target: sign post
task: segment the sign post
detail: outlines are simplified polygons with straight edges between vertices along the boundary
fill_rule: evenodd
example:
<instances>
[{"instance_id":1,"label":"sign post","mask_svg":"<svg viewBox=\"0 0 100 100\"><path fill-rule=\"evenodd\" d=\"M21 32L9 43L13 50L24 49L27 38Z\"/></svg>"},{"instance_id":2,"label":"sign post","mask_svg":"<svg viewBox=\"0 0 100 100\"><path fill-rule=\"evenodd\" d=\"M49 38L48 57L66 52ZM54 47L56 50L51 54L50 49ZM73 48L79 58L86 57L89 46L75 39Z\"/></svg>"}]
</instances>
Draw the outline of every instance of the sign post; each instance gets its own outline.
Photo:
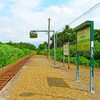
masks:
<instances>
[{"instance_id":1,"label":"sign post","mask_svg":"<svg viewBox=\"0 0 100 100\"><path fill-rule=\"evenodd\" d=\"M79 51L76 51L76 82L79 82Z\"/></svg>"},{"instance_id":2,"label":"sign post","mask_svg":"<svg viewBox=\"0 0 100 100\"><path fill-rule=\"evenodd\" d=\"M79 81L79 52L83 51L87 51L90 52L90 92L93 93L94 91L94 22L92 21L87 21L83 23L75 28L75 30L77 34L77 44L76 59L76 81Z\"/></svg>"},{"instance_id":3,"label":"sign post","mask_svg":"<svg viewBox=\"0 0 100 100\"><path fill-rule=\"evenodd\" d=\"M90 31L91 35L90 42L91 40L90 45L90 51L91 49L90 54L90 91L93 92L94 92L94 30L93 32L94 27L94 23L91 23L91 27L90 25L91 30Z\"/></svg>"}]
</instances>

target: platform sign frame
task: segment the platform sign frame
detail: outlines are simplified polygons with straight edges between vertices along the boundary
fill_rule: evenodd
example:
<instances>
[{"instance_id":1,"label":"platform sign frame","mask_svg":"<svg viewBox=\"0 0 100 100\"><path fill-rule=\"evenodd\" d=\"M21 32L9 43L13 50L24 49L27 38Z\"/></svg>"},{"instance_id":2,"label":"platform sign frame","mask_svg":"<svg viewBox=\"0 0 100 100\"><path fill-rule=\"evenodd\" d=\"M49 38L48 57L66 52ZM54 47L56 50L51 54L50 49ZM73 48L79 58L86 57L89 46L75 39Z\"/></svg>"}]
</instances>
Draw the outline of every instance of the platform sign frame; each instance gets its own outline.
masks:
<instances>
[{"instance_id":1,"label":"platform sign frame","mask_svg":"<svg viewBox=\"0 0 100 100\"><path fill-rule=\"evenodd\" d=\"M87 51L90 52L90 92L93 93L94 91L94 22L92 21L85 21L85 22L81 24L74 29L76 31L77 37L77 43L76 47L77 45L76 58L76 80L78 83L79 79L79 52Z\"/></svg>"}]
</instances>

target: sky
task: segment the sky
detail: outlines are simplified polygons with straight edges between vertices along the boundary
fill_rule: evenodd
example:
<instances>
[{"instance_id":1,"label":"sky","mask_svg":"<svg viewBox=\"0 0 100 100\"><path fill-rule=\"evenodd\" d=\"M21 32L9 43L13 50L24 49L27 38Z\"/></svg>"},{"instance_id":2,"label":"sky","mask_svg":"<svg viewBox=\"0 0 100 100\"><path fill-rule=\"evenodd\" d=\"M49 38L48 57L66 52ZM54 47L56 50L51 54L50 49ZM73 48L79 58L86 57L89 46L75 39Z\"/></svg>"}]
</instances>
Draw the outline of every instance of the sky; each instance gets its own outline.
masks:
<instances>
[{"instance_id":1,"label":"sky","mask_svg":"<svg viewBox=\"0 0 100 100\"><path fill-rule=\"evenodd\" d=\"M47 40L48 37L46 33L38 33L38 38L34 39L30 39L29 34L30 30L47 30L48 28L48 18L50 18L51 19L50 24L50 29L58 32L63 30L64 26L67 25L76 18L98 3L100 3L100 0L0 0L0 41L3 42L10 42L8 41L17 42L26 42L34 44L36 47L40 44ZM73 28L77 26L83 22L87 20L93 20L94 22L94 28L96 29L100 29L100 4L97 8L90 13L83 17L73 23L69 25L72 29ZM51 35L52 37L52 33L50 33Z\"/></svg>"}]
</instances>

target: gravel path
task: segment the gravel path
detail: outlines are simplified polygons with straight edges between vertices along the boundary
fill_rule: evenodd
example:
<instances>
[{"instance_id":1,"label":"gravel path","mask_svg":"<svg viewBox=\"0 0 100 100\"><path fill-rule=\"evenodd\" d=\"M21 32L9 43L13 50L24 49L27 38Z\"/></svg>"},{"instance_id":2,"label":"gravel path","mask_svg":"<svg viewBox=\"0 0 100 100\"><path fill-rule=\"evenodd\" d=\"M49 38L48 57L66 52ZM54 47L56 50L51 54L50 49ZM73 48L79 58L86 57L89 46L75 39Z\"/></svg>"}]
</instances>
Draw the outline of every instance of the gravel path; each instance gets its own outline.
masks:
<instances>
[{"instance_id":1,"label":"gravel path","mask_svg":"<svg viewBox=\"0 0 100 100\"><path fill-rule=\"evenodd\" d=\"M100 69L95 69L95 94L91 94L89 91L89 68L85 68L81 67L80 70L80 82L78 83L75 82L75 65L71 65L71 68L69 69L67 69L67 64L65 64L65 67L62 67L62 63L61 62L57 62L57 65L61 66L59 68L55 68L51 67L53 64L53 60L49 59L47 59L47 57L37 55L39 56L33 56L29 62L26 66L23 72L20 76L20 77L13 88L10 92L6 99L1 99L4 100L100 100Z\"/></svg>"}]
</instances>

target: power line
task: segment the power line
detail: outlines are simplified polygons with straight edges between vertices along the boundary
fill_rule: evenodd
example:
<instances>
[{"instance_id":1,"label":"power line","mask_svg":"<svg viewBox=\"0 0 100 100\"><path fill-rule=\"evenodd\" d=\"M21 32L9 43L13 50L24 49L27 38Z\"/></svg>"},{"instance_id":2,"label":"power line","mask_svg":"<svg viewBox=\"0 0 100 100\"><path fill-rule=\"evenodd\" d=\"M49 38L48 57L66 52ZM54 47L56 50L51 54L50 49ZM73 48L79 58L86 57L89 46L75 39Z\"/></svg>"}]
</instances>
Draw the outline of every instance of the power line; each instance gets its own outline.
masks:
<instances>
[{"instance_id":1,"label":"power line","mask_svg":"<svg viewBox=\"0 0 100 100\"><path fill-rule=\"evenodd\" d=\"M86 15L94 10L100 6L100 2L98 3L91 8L87 11L85 12L81 15L72 21L67 25L69 25L73 23L82 17ZM64 28L60 28L62 29L58 30L58 32L62 30Z\"/></svg>"},{"instance_id":2,"label":"power line","mask_svg":"<svg viewBox=\"0 0 100 100\"><path fill-rule=\"evenodd\" d=\"M69 23L68 25L72 24L74 22L82 17L86 15L100 6L100 3L97 4L84 13Z\"/></svg>"}]
</instances>

